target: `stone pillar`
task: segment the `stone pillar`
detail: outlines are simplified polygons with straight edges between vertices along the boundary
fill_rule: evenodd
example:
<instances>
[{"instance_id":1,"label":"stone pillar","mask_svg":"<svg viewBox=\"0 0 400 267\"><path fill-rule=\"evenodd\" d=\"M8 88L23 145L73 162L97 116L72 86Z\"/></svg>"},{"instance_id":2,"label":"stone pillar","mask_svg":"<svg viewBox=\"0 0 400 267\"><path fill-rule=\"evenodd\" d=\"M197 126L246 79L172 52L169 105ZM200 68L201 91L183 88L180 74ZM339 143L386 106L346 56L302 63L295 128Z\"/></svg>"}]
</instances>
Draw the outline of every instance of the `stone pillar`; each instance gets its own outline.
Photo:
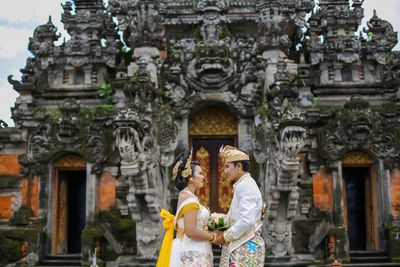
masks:
<instances>
[{"instance_id":1,"label":"stone pillar","mask_svg":"<svg viewBox=\"0 0 400 267\"><path fill-rule=\"evenodd\" d=\"M391 193L390 174L389 170L385 169L384 162L381 158L377 160L375 172L376 176L376 216L375 214L378 233L379 247L382 250L387 248L387 241L385 237L385 225L391 221L392 213Z\"/></svg>"},{"instance_id":2,"label":"stone pillar","mask_svg":"<svg viewBox=\"0 0 400 267\"><path fill-rule=\"evenodd\" d=\"M97 194L97 179L96 174L91 173L92 165L91 163L87 162L86 175L86 225L90 224L89 223L94 221L95 217L96 210Z\"/></svg>"},{"instance_id":3,"label":"stone pillar","mask_svg":"<svg viewBox=\"0 0 400 267\"><path fill-rule=\"evenodd\" d=\"M252 123L249 119L238 118L238 147L243 150L249 153L252 151L251 142L251 127Z\"/></svg>"},{"instance_id":4,"label":"stone pillar","mask_svg":"<svg viewBox=\"0 0 400 267\"><path fill-rule=\"evenodd\" d=\"M333 198L333 221L336 228L333 233L336 235L336 258L345 261L349 260L349 242L347 232L347 230L344 226L344 208L343 197L342 166L341 161L337 161L332 164L333 169L332 174Z\"/></svg>"},{"instance_id":5,"label":"stone pillar","mask_svg":"<svg viewBox=\"0 0 400 267\"><path fill-rule=\"evenodd\" d=\"M332 174L333 197L333 221L336 227L343 227L344 225L343 215L344 215L343 191L342 174L342 168L341 161L338 161L334 163Z\"/></svg>"}]
</instances>

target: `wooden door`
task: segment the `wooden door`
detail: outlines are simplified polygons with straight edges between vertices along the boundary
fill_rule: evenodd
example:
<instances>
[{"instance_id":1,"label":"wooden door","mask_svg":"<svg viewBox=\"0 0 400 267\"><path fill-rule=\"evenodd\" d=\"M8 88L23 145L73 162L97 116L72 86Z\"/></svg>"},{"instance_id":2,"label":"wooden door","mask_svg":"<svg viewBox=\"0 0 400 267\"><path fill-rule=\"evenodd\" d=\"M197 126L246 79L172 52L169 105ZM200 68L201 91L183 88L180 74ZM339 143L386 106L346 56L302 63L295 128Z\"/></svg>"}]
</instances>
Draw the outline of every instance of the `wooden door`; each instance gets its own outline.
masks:
<instances>
[{"instance_id":1,"label":"wooden door","mask_svg":"<svg viewBox=\"0 0 400 267\"><path fill-rule=\"evenodd\" d=\"M228 145L235 146L235 138L215 138L192 138L192 146L195 160L200 162L205 178L204 187L197 192L199 199L203 205L207 205L212 212L218 212L227 213L232 197L232 184L225 174L221 159L219 156L219 150L222 145Z\"/></svg>"},{"instance_id":2,"label":"wooden door","mask_svg":"<svg viewBox=\"0 0 400 267\"><path fill-rule=\"evenodd\" d=\"M352 152L345 156L342 162L344 209L344 220L348 234L350 250L379 250L379 246L376 223L375 192L376 187L375 170L372 158L368 155L362 152Z\"/></svg>"},{"instance_id":3,"label":"wooden door","mask_svg":"<svg viewBox=\"0 0 400 267\"><path fill-rule=\"evenodd\" d=\"M219 108L209 108L196 113L192 118L190 124L190 138L189 142L191 147L193 147L193 158L199 162L202 168L205 178L204 187L197 192L200 202L204 205L208 206L212 212L218 212L227 213L229 208L232 197L232 182L226 177L221 159L219 156L219 150L222 145L226 145L237 146L237 122L235 117L227 110Z\"/></svg>"},{"instance_id":4,"label":"wooden door","mask_svg":"<svg viewBox=\"0 0 400 267\"><path fill-rule=\"evenodd\" d=\"M53 190L53 212L52 225L51 254L70 254L81 253L81 233L85 226L86 214L86 162L80 157L76 155L68 155L57 161L55 165L52 192Z\"/></svg>"}]
</instances>

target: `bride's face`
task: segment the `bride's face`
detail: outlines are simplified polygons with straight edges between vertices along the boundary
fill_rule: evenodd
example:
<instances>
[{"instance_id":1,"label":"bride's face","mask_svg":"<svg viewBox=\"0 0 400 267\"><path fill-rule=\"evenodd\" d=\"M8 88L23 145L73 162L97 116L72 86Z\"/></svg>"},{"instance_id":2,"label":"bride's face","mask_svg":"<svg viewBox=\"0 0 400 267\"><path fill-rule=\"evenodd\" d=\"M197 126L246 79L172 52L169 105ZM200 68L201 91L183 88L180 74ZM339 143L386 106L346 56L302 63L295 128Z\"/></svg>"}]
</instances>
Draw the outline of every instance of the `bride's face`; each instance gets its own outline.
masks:
<instances>
[{"instance_id":1,"label":"bride's face","mask_svg":"<svg viewBox=\"0 0 400 267\"><path fill-rule=\"evenodd\" d=\"M204 182L204 178L201 167L200 166L196 166L194 169L194 174L192 178L192 182L194 186L196 189L204 187L203 186Z\"/></svg>"}]
</instances>

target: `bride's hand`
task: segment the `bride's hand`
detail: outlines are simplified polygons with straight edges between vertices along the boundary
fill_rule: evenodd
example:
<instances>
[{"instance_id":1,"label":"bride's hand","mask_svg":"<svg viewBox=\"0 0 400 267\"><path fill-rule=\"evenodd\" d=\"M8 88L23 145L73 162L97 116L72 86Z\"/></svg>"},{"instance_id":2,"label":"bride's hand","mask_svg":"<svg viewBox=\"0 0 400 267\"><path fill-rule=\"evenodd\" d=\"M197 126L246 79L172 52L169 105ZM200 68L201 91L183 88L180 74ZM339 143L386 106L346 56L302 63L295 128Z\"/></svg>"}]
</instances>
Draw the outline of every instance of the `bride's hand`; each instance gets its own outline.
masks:
<instances>
[{"instance_id":1,"label":"bride's hand","mask_svg":"<svg viewBox=\"0 0 400 267\"><path fill-rule=\"evenodd\" d=\"M225 238L224 240L223 232L218 230L214 230L213 233L217 234L215 235L217 236L215 241L214 244L220 245L226 243Z\"/></svg>"}]
</instances>

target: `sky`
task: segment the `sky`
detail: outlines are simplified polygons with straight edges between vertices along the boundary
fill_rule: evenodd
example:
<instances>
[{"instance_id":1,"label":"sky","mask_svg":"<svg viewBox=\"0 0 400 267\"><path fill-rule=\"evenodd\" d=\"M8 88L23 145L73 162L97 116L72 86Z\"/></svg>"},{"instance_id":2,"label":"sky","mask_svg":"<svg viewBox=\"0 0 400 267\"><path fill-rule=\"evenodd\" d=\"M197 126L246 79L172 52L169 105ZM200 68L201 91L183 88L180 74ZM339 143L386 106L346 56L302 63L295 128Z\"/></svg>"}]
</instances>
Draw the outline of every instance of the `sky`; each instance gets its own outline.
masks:
<instances>
[{"instance_id":1,"label":"sky","mask_svg":"<svg viewBox=\"0 0 400 267\"><path fill-rule=\"evenodd\" d=\"M54 23L62 35L58 43L62 42L63 37L68 38L68 35L64 29L60 21L63 10L60 4L66 2L63 0L13 0L6 3L0 10L0 95L0 119L5 121L10 126L15 126L11 118L11 107L13 107L18 94L7 81L8 75L13 75L13 79L20 80L21 76L20 69L25 67L26 59L32 55L27 48L29 40L36 26L47 23L50 14ZM364 0L364 18L361 27L358 31L365 27L366 21L372 17L375 8L379 17L390 22L393 26L395 31L400 32L400 4L400 0L386 0L382 1L370 0ZM394 50L400 50L400 44L398 44Z\"/></svg>"}]
</instances>

